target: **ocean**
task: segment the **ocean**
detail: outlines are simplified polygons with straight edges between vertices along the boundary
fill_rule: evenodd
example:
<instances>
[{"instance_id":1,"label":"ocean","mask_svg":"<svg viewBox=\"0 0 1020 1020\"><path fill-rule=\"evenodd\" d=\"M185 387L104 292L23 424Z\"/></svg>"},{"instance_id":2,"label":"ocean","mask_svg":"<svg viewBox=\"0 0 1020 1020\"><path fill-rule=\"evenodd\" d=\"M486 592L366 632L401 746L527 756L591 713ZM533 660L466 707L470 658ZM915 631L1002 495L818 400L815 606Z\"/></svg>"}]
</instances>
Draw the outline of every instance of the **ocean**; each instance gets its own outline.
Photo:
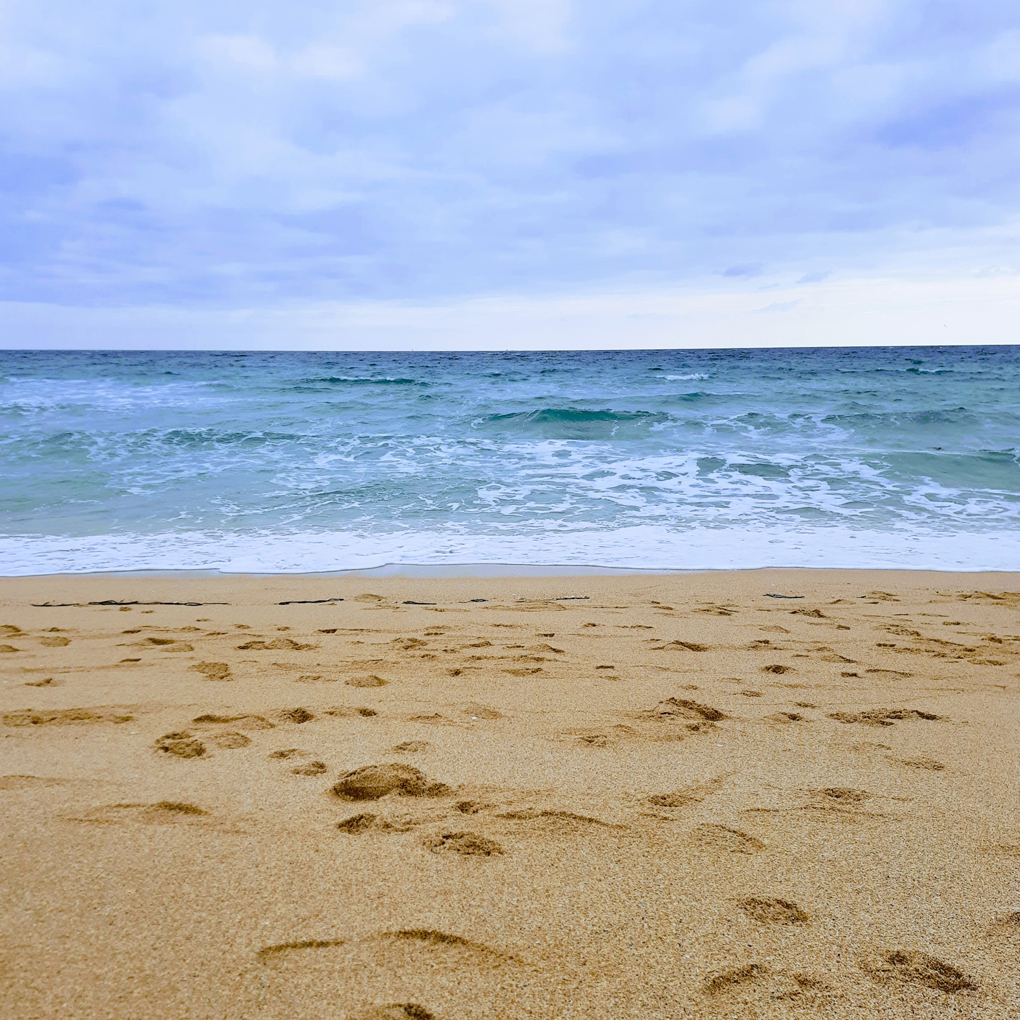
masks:
<instances>
[{"instance_id":1,"label":"ocean","mask_svg":"<svg viewBox=\"0 0 1020 1020\"><path fill-rule=\"evenodd\" d=\"M360 353L0 352L0 575L185 568L239 572L334 571L398 564L580 565L661 570L765 567L892 567L958 570L1020 570L1020 347L529 353Z\"/></svg>"}]
</instances>

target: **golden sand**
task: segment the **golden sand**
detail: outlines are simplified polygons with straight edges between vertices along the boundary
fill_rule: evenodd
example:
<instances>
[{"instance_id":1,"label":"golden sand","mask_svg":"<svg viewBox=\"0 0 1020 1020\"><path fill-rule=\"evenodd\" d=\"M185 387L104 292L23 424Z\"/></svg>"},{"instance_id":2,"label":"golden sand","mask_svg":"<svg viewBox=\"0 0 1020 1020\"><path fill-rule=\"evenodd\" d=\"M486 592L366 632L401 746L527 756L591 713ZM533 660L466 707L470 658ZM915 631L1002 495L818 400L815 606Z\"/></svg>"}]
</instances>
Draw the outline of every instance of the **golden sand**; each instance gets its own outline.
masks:
<instances>
[{"instance_id":1,"label":"golden sand","mask_svg":"<svg viewBox=\"0 0 1020 1020\"><path fill-rule=\"evenodd\" d=\"M847 571L754 571L676 576L427 579L334 577L54 577L0 581L4 835L0 1014L11 1018L375 1020L983 1017L1020 1017L1020 593L1020 576Z\"/></svg>"}]
</instances>

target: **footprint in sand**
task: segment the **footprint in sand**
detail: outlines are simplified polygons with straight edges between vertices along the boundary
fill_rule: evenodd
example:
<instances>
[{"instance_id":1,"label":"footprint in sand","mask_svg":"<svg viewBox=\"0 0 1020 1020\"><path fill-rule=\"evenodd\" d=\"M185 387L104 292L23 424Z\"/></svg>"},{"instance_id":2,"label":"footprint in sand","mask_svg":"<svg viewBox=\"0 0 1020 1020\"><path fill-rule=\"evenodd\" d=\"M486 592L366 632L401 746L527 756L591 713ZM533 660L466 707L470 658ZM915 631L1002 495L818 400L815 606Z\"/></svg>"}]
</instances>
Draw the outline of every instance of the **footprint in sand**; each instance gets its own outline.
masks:
<instances>
[{"instance_id":1,"label":"footprint in sand","mask_svg":"<svg viewBox=\"0 0 1020 1020\"><path fill-rule=\"evenodd\" d=\"M488 803L469 800L462 800L455 803L455 808L460 812L464 814L476 814L493 806Z\"/></svg>"},{"instance_id":2,"label":"footprint in sand","mask_svg":"<svg viewBox=\"0 0 1020 1020\"><path fill-rule=\"evenodd\" d=\"M937 772L945 770L945 765L937 760L926 756L919 757L900 761L897 763L903 766L920 770Z\"/></svg>"},{"instance_id":3,"label":"footprint in sand","mask_svg":"<svg viewBox=\"0 0 1020 1020\"><path fill-rule=\"evenodd\" d=\"M751 919L764 924L803 924L809 921L809 915L796 904L787 900L775 898L753 897L748 897L738 901L737 906Z\"/></svg>"},{"instance_id":4,"label":"footprint in sand","mask_svg":"<svg viewBox=\"0 0 1020 1020\"><path fill-rule=\"evenodd\" d=\"M238 749L251 745L251 739L242 733L233 731L227 731L219 733L213 734L207 739L218 748L225 749Z\"/></svg>"},{"instance_id":5,"label":"footprint in sand","mask_svg":"<svg viewBox=\"0 0 1020 1020\"><path fill-rule=\"evenodd\" d=\"M659 703L647 714L651 717L666 720L699 720L705 722L715 722L728 718L721 710L699 703L690 699L680 699L671 697Z\"/></svg>"},{"instance_id":6,"label":"footprint in sand","mask_svg":"<svg viewBox=\"0 0 1020 1020\"><path fill-rule=\"evenodd\" d=\"M895 709L891 710L883 709L873 709L854 713L846 712L838 712L829 714L828 718L838 721L845 724L858 723L875 726L892 726L896 721L911 720L939 721L941 717L935 714L919 710Z\"/></svg>"},{"instance_id":7,"label":"footprint in sand","mask_svg":"<svg viewBox=\"0 0 1020 1020\"><path fill-rule=\"evenodd\" d=\"M866 791L851 788L836 787L832 788L826 788L816 791L817 795L829 801L833 801L842 804L858 804L870 799L874 796Z\"/></svg>"},{"instance_id":8,"label":"footprint in sand","mask_svg":"<svg viewBox=\"0 0 1020 1020\"><path fill-rule=\"evenodd\" d=\"M717 823L705 823L698 826L693 830L691 838L698 845L718 851L750 855L764 851L768 848L765 843L753 836L742 831Z\"/></svg>"},{"instance_id":9,"label":"footprint in sand","mask_svg":"<svg viewBox=\"0 0 1020 1020\"><path fill-rule=\"evenodd\" d=\"M163 651L175 653L182 653L194 651L193 646L177 639L151 637L147 637L142 641L132 647L158 647Z\"/></svg>"},{"instance_id":10,"label":"footprint in sand","mask_svg":"<svg viewBox=\"0 0 1020 1020\"><path fill-rule=\"evenodd\" d=\"M313 713L302 707L297 708L282 710L276 713L278 719L283 722L288 722L296 724L302 724L313 720L315 717Z\"/></svg>"},{"instance_id":11,"label":"footprint in sand","mask_svg":"<svg viewBox=\"0 0 1020 1020\"><path fill-rule=\"evenodd\" d=\"M785 724L804 721L806 719L802 714L793 712L781 712L776 713L769 717L770 721L777 722L785 725Z\"/></svg>"},{"instance_id":12,"label":"footprint in sand","mask_svg":"<svg viewBox=\"0 0 1020 1020\"><path fill-rule=\"evenodd\" d=\"M268 946L258 951L255 958L265 966L309 962L309 958L324 957L331 963L341 956L367 948L372 955L387 962L405 961L409 955L421 956L431 966L468 963L495 966L514 961L514 957L467 938L433 929L415 928L395 930L366 938L349 940L313 940L295 941ZM336 953L343 948L347 953Z\"/></svg>"},{"instance_id":13,"label":"footprint in sand","mask_svg":"<svg viewBox=\"0 0 1020 1020\"><path fill-rule=\"evenodd\" d=\"M490 858L503 855L507 852L498 842L473 833L461 831L436 834L426 837L423 844L431 853L443 855L455 854L460 856Z\"/></svg>"},{"instance_id":14,"label":"footprint in sand","mask_svg":"<svg viewBox=\"0 0 1020 1020\"><path fill-rule=\"evenodd\" d=\"M680 809L696 803L701 803L710 795L719 791L728 777L724 774L685 788L646 796L640 800L642 804L661 811L645 815L666 820L676 820L676 814L662 814L661 809Z\"/></svg>"},{"instance_id":15,"label":"footprint in sand","mask_svg":"<svg viewBox=\"0 0 1020 1020\"><path fill-rule=\"evenodd\" d=\"M492 720L504 718L503 714L497 710L484 705L472 703L464 706L461 710L462 714L468 717L473 721L478 720Z\"/></svg>"},{"instance_id":16,"label":"footprint in sand","mask_svg":"<svg viewBox=\"0 0 1020 1020\"><path fill-rule=\"evenodd\" d=\"M670 793L651 795L645 799L645 803L651 806L661 808L681 808L700 801L700 798L691 795L680 791Z\"/></svg>"},{"instance_id":17,"label":"footprint in sand","mask_svg":"<svg viewBox=\"0 0 1020 1020\"><path fill-rule=\"evenodd\" d=\"M206 713L193 718L192 723L199 726L210 725L221 725L230 724L239 729L260 730L275 728L275 724L271 722L262 716L250 714L224 715L212 713Z\"/></svg>"},{"instance_id":18,"label":"footprint in sand","mask_svg":"<svg viewBox=\"0 0 1020 1020\"><path fill-rule=\"evenodd\" d=\"M190 670L197 672L204 676L207 680L216 681L231 681L234 679L232 675L230 665L224 662L200 662L189 667Z\"/></svg>"},{"instance_id":19,"label":"footprint in sand","mask_svg":"<svg viewBox=\"0 0 1020 1020\"><path fill-rule=\"evenodd\" d=\"M729 1010L727 1000L740 999L742 1004L762 1006L778 1002L784 1002L792 1005L811 1004L826 987L822 982L805 974L773 969L765 964L751 963L742 966L729 968L710 975L704 982L703 991L710 998L723 1000L719 1005Z\"/></svg>"},{"instance_id":20,"label":"footprint in sand","mask_svg":"<svg viewBox=\"0 0 1020 1020\"><path fill-rule=\"evenodd\" d=\"M894 980L919 985L950 994L965 991L973 991L978 987L974 980L955 967L927 953L909 950L898 950L884 955L879 961L864 965L865 971L877 980L884 981Z\"/></svg>"},{"instance_id":21,"label":"footprint in sand","mask_svg":"<svg viewBox=\"0 0 1020 1020\"><path fill-rule=\"evenodd\" d=\"M1016 935L1020 935L1020 909L1009 913L997 919L992 925L993 931Z\"/></svg>"},{"instance_id":22,"label":"footprint in sand","mask_svg":"<svg viewBox=\"0 0 1020 1020\"><path fill-rule=\"evenodd\" d=\"M55 635L50 635L39 638L40 645L52 648L61 647L65 647L71 643L70 639L63 636Z\"/></svg>"},{"instance_id":23,"label":"footprint in sand","mask_svg":"<svg viewBox=\"0 0 1020 1020\"><path fill-rule=\"evenodd\" d=\"M561 736L572 741L580 746L601 748L613 746L621 741L636 737L638 734L634 727L623 724L616 724L612 726L598 729L570 729L562 732Z\"/></svg>"},{"instance_id":24,"label":"footprint in sand","mask_svg":"<svg viewBox=\"0 0 1020 1020\"><path fill-rule=\"evenodd\" d=\"M409 818L385 818L374 813L359 813L336 824L336 830L349 835L358 835L369 832L400 833L410 831L419 823Z\"/></svg>"},{"instance_id":25,"label":"footprint in sand","mask_svg":"<svg viewBox=\"0 0 1020 1020\"><path fill-rule=\"evenodd\" d=\"M812 791L812 800L799 809L817 820L826 821L857 822L871 819L886 818L890 816L864 809L866 804L875 796L867 791L852 788L832 787Z\"/></svg>"},{"instance_id":26,"label":"footprint in sand","mask_svg":"<svg viewBox=\"0 0 1020 1020\"><path fill-rule=\"evenodd\" d=\"M499 812L494 816L502 820L521 823L522 834L536 835L548 838L561 838L571 840L581 837L593 836L610 832L621 832L628 829L628 825L606 822L598 818L563 810L526 808Z\"/></svg>"},{"instance_id":27,"label":"footprint in sand","mask_svg":"<svg viewBox=\"0 0 1020 1020\"><path fill-rule=\"evenodd\" d=\"M323 938L264 947L257 955L268 1012L274 1015L289 1015L283 1005L305 995L324 1004L318 1014L353 1020L423 1020L428 1017L473 1020L495 1017L531 1016L539 1018L567 1015L575 989L569 979L555 970L529 964L514 955L461 936L428 927L411 927L348 940Z\"/></svg>"},{"instance_id":28,"label":"footprint in sand","mask_svg":"<svg viewBox=\"0 0 1020 1020\"><path fill-rule=\"evenodd\" d=\"M239 646L237 650L308 650L318 647L312 644L301 643L289 638L277 638L269 641L257 640L248 641Z\"/></svg>"},{"instance_id":29,"label":"footprint in sand","mask_svg":"<svg viewBox=\"0 0 1020 1020\"><path fill-rule=\"evenodd\" d=\"M355 801L376 800L391 794L410 797L440 797L451 793L450 788L442 783L432 782L418 769L403 764L384 764L367 766L345 773L332 788L333 794L342 799Z\"/></svg>"},{"instance_id":30,"label":"footprint in sand","mask_svg":"<svg viewBox=\"0 0 1020 1020\"><path fill-rule=\"evenodd\" d=\"M324 762L318 761L313 761L304 765L298 767L291 770L291 774L305 776L316 776L324 774L328 770L328 766Z\"/></svg>"},{"instance_id":31,"label":"footprint in sand","mask_svg":"<svg viewBox=\"0 0 1020 1020\"><path fill-rule=\"evenodd\" d=\"M375 717L380 714L374 709L363 707L356 708L345 706L324 709L324 714L331 717L340 718L351 718L359 716L364 717Z\"/></svg>"},{"instance_id":32,"label":"footprint in sand","mask_svg":"<svg viewBox=\"0 0 1020 1020\"><path fill-rule=\"evenodd\" d=\"M122 724L134 720L134 715L121 710L97 708L92 709L78 708L64 710L38 711L30 709L6 713L2 716L3 724L12 727L60 726L107 723Z\"/></svg>"},{"instance_id":33,"label":"footprint in sand","mask_svg":"<svg viewBox=\"0 0 1020 1020\"><path fill-rule=\"evenodd\" d=\"M409 740L396 745L392 750L398 753L421 753L431 750L433 745L426 741L416 740Z\"/></svg>"},{"instance_id":34,"label":"footprint in sand","mask_svg":"<svg viewBox=\"0 0 1020 1020\"><path fill-rule=\"evenodd\" d=\"M45 787L61 786L73 781L71 780L53 777L42 777L31 775L14 775L0 776L0 790L32 790Z\"/></svg>"},{"instance_id":35,"label":"footprint in sand","mask_svg":"<svg viewBox=\"0 0 1020 1020\"><path fill-rule=\"evenodd\" d=\"M370 675L363 677L357 677L351 678L345 681L346 685L357 688L374 688L388 685L389 681L382 678L376 675Z\"/></svg>"},{"instance_id":36,"label":"footprint in sand","mask_svg":"<svg viewBox=\"0 0 1020 1020\"><path fill-rule=\"evenodd\" d=\"M206 749L203 743L186 731L176 731L164 735L157 740L155 747L157 753L164 753L174 756L187 759L203 757L206 753Z\"/></svg>"},{"instance_id":37,"label":"footprint in sand","mask_svg":"<svg viewBox=\"0 0 1020 1020\"><path fill-rule=\"evenodd\" d=\"M99 824L123 824L133 822L152 824L206 824L212 820L209 812L189 802L168 801L164 800L152 804L122 803L96 808L71 820Z\"/></svg>"},{"instance_id":38,"label":"footprint in sand","mask_svg":"<svg viewBox=\"0 0 1020 1020\"><path fill-rule=\"evenodd\" d=\"M691 733L698 733L715 728L716 722L729 718L720 710L693 700L672 697L658 703L653 709L633 714L631 718L655 724L650 730L647 726L642 727L643 735L654 740L681 740ZM672 724L660 729L659 724Z\"/></svg>"},{"instance_id":39,"label":"footprint in sand","mask_svg":"<svg viewBox=\"0 0 1020 1020\"><path fill-rule=\"evenodd\" d=\"M709 646L702 644L688 641L674 640L651 650L653 651L662 651L683 650L697 652L703 652L709 650Z\"/></svg>"},{"instance_id":40,"label":"footprint in sand","mask_svg":"<svg viewBox=\"0 0 1020 1020\"><path fill-rule=\"evenodd\" d=\"M345 1020L437 1020L434 1014L420 1004L407 1002L409 1003L394 1003L381 1006L373 1006L349 1015Z\"/></svg>"}]
</instances>

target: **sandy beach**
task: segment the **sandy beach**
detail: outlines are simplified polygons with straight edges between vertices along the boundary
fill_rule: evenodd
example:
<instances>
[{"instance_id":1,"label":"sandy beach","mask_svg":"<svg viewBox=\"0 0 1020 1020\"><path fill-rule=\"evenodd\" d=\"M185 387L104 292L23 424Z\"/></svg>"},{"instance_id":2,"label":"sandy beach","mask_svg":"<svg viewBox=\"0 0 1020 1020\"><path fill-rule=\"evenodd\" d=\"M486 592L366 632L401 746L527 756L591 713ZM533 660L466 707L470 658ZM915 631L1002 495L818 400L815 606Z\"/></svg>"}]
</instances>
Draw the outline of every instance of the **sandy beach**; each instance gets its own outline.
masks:
<instances>
[{"instance_id":1,"label":"sandy beach","mask_svg":"<svg viewBox=\"0 0 1020 1020\"><path fill-rule=\"evenodd\" d=\"M788 570L668 575L452 578L285 576L57 576L1 580L3 895L0 1011L9 1018L380 1020L979 1017L1020 1017L1020 575Z\"/></svg>"}]
</instances>

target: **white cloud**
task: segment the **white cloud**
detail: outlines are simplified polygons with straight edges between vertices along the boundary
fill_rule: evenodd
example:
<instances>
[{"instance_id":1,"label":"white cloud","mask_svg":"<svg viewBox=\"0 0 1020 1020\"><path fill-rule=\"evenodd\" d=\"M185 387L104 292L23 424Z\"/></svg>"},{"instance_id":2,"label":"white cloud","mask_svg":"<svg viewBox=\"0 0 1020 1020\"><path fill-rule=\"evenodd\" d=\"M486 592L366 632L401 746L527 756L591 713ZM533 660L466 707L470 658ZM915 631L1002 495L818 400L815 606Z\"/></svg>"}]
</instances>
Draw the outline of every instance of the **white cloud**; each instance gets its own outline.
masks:
<instances>
[{"instance_id":1,"label":"white cloud","mask_svg":"<svg viewBox=\"0 0 1020 1020\"><path fill-rule=\"evenodd\" d=\"M452 300L482 293L566 290L591 284L673 286L734 266L761 265L764 272L876 274L892 261L925 269L934 243L943 266L962 276L982 266L1008 264L1015 245L1020 161L1015 12L1004 0L969 7L900 0L669 2L665 0L356 0L331 6L308 0L208 0L164 6L102 0L86 6L9 0L2 13L0 152L0 299L75 304L280 304L401 298Z\"/></svg>"}]
</instances>

